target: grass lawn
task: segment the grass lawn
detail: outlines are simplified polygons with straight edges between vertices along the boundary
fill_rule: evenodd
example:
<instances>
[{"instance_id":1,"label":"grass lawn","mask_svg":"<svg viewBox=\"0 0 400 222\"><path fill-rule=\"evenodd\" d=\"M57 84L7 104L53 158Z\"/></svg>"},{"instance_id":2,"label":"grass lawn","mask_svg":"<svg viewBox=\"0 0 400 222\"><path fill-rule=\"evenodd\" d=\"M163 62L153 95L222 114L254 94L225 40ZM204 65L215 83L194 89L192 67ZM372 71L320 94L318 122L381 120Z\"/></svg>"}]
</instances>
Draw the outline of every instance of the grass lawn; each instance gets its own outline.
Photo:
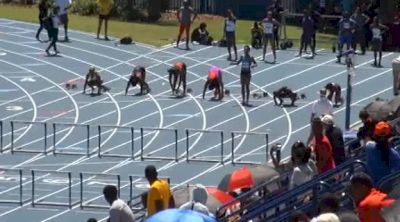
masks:
<instances>
[{"instance_id":1,"label":"grass lawn","mask_svg":"<svg viewBox=\"0 0 400 222\"><path fill-rule=\"evenodd\" d=\"M126 36L130 36L136 41L149 44L156 46L161 46L171 43L176 37L178 29L177 26L177 22L173 20L163 20L157 23L137 23L112 20L109 23L109 35L119 38ZM36 6L29 7L3 4L4 5L0 5L0 17L23 21L34 22L34 23L38 22L38 11ZM97 16L88 16L70 15L70 26L72 29L95 33L97 29ZM221 18L210 16L200 16L200 19L197 19L193 27L197 27L200 22L206 22L208 26L208 29L212 37L217 40L221 38L222 35L223 19ZM253 21L239 20L237 24L237 43L250 43L250 31ZM325 34L318 34L319 47L330 48L333 40L333 36ZM299 39L301 31L300 27L288 26L288 38L293 39ZM294 45L298 45L297 40Z\"/></svg>"}]
</instances>

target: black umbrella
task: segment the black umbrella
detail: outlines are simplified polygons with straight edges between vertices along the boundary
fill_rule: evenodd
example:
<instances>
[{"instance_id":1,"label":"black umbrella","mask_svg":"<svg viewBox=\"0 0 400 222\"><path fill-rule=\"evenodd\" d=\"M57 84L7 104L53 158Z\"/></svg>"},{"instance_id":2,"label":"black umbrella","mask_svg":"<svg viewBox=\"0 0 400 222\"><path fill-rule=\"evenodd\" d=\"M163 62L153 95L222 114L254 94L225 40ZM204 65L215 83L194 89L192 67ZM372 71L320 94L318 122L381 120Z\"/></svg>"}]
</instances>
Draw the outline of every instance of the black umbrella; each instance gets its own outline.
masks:
<instances>
[{"instance_id":1,"label":"black umbrella","mask_svg":"<svg viewBox=\"0 0 400 222\"><path fill-rule=\"evenodd\" d=\"M375 101L367 105L364 109L368 112L372 119L373 119L376 121L388 120L388 119L392 118L394 110L393 109L391 105L386 101L378 100L379 101Z\"/></svg>"}]
</instances>

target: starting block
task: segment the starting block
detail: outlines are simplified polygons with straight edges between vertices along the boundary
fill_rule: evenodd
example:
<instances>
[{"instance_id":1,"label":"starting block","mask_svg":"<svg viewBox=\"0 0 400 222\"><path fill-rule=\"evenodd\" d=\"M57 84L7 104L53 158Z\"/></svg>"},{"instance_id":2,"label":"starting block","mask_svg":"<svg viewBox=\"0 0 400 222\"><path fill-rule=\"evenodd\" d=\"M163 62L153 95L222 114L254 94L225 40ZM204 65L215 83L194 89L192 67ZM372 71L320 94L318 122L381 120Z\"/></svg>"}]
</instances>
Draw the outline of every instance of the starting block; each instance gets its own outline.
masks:
<instances>
[{"instance_id":1,"label":"starting block","mask_svg":"<svg viewBox=\"0 0 400 222\"><path fill-rule=\"evenodd\" d=\"M266 92L259 93L255 92L254 94L253 92L253 98L258 99L264 98L265 97L269 97L269 94Z\"/></svg>"},{"instance_id":2,"label":"starting block","mask_svg":"<svg viewBox=\"0 0 400 222\"><path fill-rule=\"evenodd\" d=\"M187 93L192 93L194 91L190 88L188 88L187 91Z\"/></svg>"},{"instance_id":3,"label":"starting block","mask_svg":"<svg viewBox=\"0 0 400 222\"><path fill-rule=\"evenodd\" d=\"M68 90L72 89L76 89L77 87L77 82L72 80L68 81L65 83L65 88Z\"/></svg>"}]
</instances>

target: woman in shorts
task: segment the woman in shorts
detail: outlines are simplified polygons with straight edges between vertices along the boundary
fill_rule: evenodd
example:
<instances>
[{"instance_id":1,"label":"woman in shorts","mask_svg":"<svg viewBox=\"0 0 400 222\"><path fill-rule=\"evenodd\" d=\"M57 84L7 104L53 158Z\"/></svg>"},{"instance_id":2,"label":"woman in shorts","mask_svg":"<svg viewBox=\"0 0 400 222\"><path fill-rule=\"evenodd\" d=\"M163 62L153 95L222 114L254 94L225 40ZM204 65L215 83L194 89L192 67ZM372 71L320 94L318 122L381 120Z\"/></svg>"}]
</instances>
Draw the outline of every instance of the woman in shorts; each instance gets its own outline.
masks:
<instances>
[{"instance_id":1,"label":"woman in shorts","mask_svg":"<svg viewBox=\"0 0 400 222\"><path fill-rule=\"evenodd\" d=\"M237 59L237 54L236 39L235 35L236 23L236 18L231 10L230 9L227 11L227 15L224 22L224 32L227 43L228 52L229 56L228 57L228 61L232 61L231 48L233 47L235 55L235 57L234 61L238 60Z\"/></svg>"},{"instance_id":2,"label":"woman in shorts","mask_svg":"<svg viewBox=\"0 0 400 222\"><path fill-rule=\"evenodd\" d=\"M215 66L212 66L208 72L208 75L207 80L204 86L202 97L204 100L205 96L205 93L207 89L210 90L214 90L214 98L213 96L212 100L222 100L224 96L224 87L222 79L222 73L221 69Z\"/></svg>"},{"instance_id":3,"label":"woman in shorts","mask_svg":"<svg viewBox=\"0 0 400 222\"><path fill-rule=\"evenodd\" d=\"M276 63L276 48L275 44L274 27L279 27L280 25L280 23L276 20L273 18L273 14L270 10L269 12L268 10L267 17L261 21L262 26L263 24L264 34L264 38L263 59L261 60L265 61L265 57L267 50L268 42L270 42L273 55L274 58L273 63Z\"/></svg>"},{"instance_id":4,"label":"woman in shorts","mask_svg":"<svg viewBox=\"0 0 400 222\"><path fill-rule=\"evenodd\" d=\"M376 67L383 67L381 66L382 54L382 50L383 32L389 30L387 26L381 24L378 17L376 17L378 16L374 17L373 22L370 26L370 28L372 32L372 42L371 40L372 45L372 49L374 53L374 62L373 66ZM377 58L378 56L379 53L379 59Z\"/></svg>"},{"instance_id":5,"label":"woman in shorts","mask_svg":"<svg viewBox=\"0 0 400 222\"><path fill-rule=\"evenodd\" d=\"M245 47L244 45L244 55L240 57L239 61L236 62L235 65L242 64L241 71L240 80L241 84L242 104L243 105L248 105L249 103L250 90L251 72L251 68L252 68L257 65L257 64L254 58L250 54L250 47L246 45Z\"/></svg>"}]
</instances>

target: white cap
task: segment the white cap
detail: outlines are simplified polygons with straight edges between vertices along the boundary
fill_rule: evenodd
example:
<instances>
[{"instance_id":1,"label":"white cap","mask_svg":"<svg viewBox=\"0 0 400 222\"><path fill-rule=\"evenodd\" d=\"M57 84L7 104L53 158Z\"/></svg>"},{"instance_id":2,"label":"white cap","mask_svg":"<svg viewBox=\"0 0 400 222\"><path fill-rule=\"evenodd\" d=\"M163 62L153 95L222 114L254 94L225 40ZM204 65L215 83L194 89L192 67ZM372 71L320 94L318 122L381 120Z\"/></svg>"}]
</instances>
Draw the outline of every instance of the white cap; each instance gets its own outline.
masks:
<instances>
[{"instance_id":1,"label":"white cap","mask_svg":"<svg viewBox=\"0 0 400 222\"><path fill-rule=\"evenodd\" d=\"M328 114L326 115L324 115L321 119L322 123L328 125L334 125L334 120L333 116L332 116Z\"/></svg>"},{"instance_id":2,"label":"white cap","mask_svg":"<svg viewBox=\"0 0 400 222\"><path fill-rule=\"evenodd\" d=\"M332 213L325 213L320 215L316 218L316 222L340 222L340 221L337 215Z\"/></svg>"}]
</instances>

